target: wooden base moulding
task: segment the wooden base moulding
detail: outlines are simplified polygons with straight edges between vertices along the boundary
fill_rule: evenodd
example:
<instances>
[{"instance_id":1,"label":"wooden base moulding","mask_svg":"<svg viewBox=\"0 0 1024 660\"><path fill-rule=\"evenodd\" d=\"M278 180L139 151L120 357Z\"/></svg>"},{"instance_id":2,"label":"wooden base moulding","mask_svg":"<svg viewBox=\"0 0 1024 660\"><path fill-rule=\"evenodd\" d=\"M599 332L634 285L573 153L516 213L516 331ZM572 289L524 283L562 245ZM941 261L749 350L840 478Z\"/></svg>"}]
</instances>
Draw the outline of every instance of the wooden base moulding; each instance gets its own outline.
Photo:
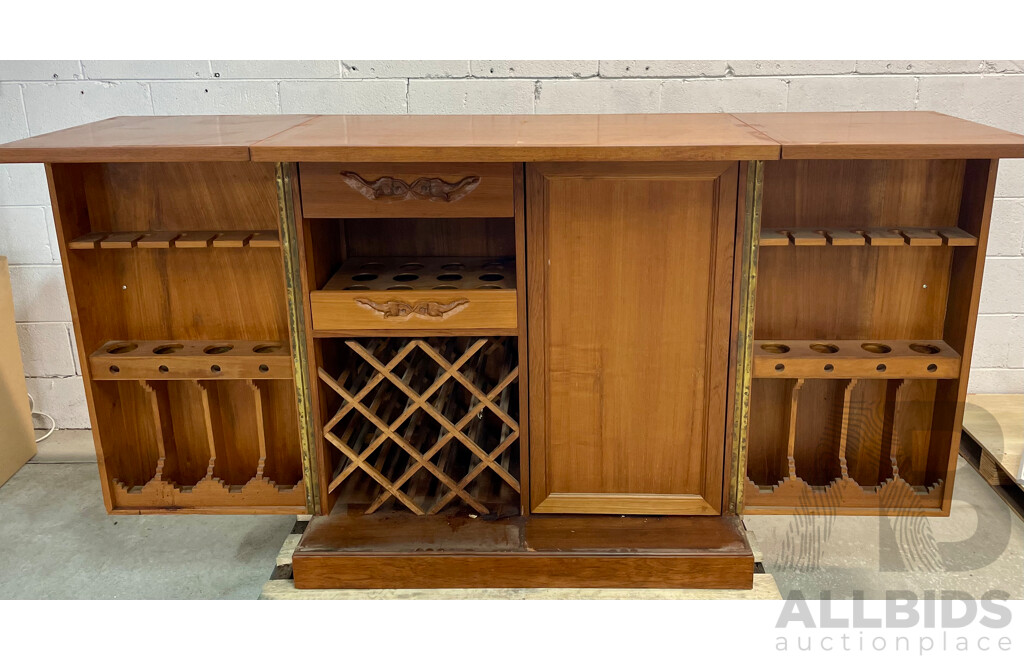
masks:
<instances>
[{"instance_id":1,"label":"wooden base moulding","mask_svg":"<svg viewBox=\"0 0 1024 660\"><path fill-rule=\"evenodd\" d=\"M312 519L292 558L296 588L532 588L555 587L628 588L702 588L751 589L755 562L741 522L734 516L708 517L640 517L539 515L491 519L442 516L419 517L408 514L378 516L340 513Z\"/></svg>"},{"instance_id":2,"label":"wooden base moulding","mask_svg":"<svg viewBox=\"0 0 1024 660\"><path fill-rule=\"evenodd\" d=\"M786 478L774 486L764 487L757 485L747 477L745 481L744 499L746 512L750 514L823 515L875 515L879 516L904 515L945 515L942 510L943 480L929 487L913 487L901 478L890 479L880 486L864 487L849 478L841 478L825 486L812 486L800 478Z\"/></svg>"}]
</instances>

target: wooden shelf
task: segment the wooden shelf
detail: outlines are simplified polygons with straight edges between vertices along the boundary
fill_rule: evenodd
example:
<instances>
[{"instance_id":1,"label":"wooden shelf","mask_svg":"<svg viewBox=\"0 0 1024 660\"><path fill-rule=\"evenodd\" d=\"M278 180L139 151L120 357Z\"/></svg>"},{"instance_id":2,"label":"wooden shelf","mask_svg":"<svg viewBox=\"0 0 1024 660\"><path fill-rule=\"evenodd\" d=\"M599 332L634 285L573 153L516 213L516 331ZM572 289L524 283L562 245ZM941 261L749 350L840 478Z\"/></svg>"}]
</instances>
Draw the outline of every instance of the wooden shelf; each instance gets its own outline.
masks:
<instances>
[{"instance_id":1,"label":"wooden shelf","mask_svg":"<svg viewBox=\"0 0 1024 660\"><path fill-rule=\"evenodd\" d=\"M906 245L914 247L965 246L977 246L978 238L957 227L926 228L912 227L901 228L869 228L861 229L839 228L765 228L761 230L759 242L760 247L785 246L899 246Z\"/></svg>"},{"instance_id":2,"label":"wooden shelf","mask_svg":"<svg viewBox=\"0 0 1024 660\"><path fill-rule=\"evenodd\" d=\"M293 375L292 359L288 348L283 342L265 341L165 341L108 341L88 356L91 376L95 380L182 380L211 379L291 379Z\"/></svg>"},{"instance_id":3,"label":"wooden shelf","mask_svg":"<svg viewBox=\"0 0 1024 660\"><path fill-rule=\"evenodd\" d=\"M234 230L232 231L208 231L94 232L80 236L68 242L68 248L77 250L84 249L176 248L196 248L215 247L219 248L260 247L280 248L279 232L267 230L262 231L250 230Z\"/></svg>"},{"instance_id":4,"label":"wooden shelf","mask_svg":"<svg viewBox=\"0 0 1024 660\"><path fill-rule=\"evenodd\" d=\"M433 330L448 334L515 334L518 323L515 261L511 258L475 257L394 257L350 259L321 289L310 294L313 329L325 333L318 336L367 335L379 330L385 333L423 335Z\"/></svg>"},{"instance_id":5,"label":"wooden shelf","mask_svg":"<svg viewBox=\"0 0 1024 660\"><path fill-rule=\"evenodd\" d=\"M754 378L865 379L951 379L959 376L961 356L944 342L939 340L795 340L755 340L753 374Z\"/></svg>"}]
</instances>

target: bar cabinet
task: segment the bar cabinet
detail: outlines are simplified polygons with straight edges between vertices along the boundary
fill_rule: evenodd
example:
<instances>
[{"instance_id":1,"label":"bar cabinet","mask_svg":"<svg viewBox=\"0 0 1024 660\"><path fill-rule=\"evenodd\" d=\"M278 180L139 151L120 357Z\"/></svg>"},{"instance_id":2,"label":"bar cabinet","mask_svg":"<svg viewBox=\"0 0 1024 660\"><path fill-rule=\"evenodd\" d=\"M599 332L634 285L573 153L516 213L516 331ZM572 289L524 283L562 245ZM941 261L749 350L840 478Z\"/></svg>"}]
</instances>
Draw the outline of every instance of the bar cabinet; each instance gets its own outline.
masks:
<instances>
[{"instance_id":1,"label":"bar cabinet","mask_svg":"<svg viewBox=\"0 0 1024 660\"><path fill-rule=\"evenodd\" d=\"M292 560L297 587L750 587L754 563L740 517L743 513L948 514L998 159L1024 157L1023 137L932 112L666 115L152 117L116 118L0 146L0 162L45 162L108 511L112 513L315 513Z\"/></svg>"}]
</instances>

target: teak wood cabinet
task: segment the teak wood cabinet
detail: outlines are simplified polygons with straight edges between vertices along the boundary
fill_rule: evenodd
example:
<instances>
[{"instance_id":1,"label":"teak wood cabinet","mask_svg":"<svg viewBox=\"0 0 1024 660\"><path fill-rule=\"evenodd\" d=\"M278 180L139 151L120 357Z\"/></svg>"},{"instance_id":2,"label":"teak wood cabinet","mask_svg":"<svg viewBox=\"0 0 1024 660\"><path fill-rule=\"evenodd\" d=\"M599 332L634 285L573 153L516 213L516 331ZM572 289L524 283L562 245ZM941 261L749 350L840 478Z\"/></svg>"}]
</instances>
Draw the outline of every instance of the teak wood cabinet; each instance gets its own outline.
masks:
<instances>
[{"instance_id":1,"label":"teak wood cabinet","mask_svg":"<svg viewBox=\"0 0 1024 660\"><path fill-rule=\"evenodd\" d=\"M727 115L120 117L0 146L0 162L45 162L106 501L110 513L316 513L292 561L298 587L750 587L755 566L739 516L744 513L948 514L998 159L1024 157L1024 137L942 115L916 112Z\"/></svg>"}]
</instances>

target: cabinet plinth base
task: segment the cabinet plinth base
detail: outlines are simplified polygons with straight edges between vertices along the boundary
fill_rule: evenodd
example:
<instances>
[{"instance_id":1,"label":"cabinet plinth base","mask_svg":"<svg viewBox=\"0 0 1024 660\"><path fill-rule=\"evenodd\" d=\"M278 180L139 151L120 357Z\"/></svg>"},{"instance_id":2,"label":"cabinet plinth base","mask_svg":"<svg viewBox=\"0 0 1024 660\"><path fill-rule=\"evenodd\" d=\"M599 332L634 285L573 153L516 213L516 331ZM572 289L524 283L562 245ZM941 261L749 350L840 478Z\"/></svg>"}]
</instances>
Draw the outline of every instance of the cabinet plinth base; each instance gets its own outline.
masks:
<instances>
[{"instance_id":1,"label":"cabinet plinth base","mask_svg":"<svg viewBox=\"0 0 1024 660\"><path fill-rule=\"evenodd\" d=\"M492 519L402 514L370 515L337 513L312 519L293 556L294 583L299 589L328 588L716 588L752 589L754 558L738 517L643 517L540 515Z\"/></svg>"}]
</instances>

